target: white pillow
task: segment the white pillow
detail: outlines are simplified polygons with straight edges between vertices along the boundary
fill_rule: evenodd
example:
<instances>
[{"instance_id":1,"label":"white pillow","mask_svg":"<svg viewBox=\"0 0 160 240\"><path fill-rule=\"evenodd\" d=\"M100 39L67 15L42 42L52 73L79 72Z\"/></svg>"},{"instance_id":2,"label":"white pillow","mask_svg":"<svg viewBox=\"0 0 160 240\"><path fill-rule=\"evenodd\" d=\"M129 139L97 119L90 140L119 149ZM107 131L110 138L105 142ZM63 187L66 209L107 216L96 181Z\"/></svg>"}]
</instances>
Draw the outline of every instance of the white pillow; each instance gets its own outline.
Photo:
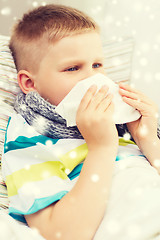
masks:
<instances>
[{"instance_id":1,"label":"white pillow","mask_svg":"<svg viewBox=\"0 0 160 240\"><path fill-rule=\"evenodd\" d=\"M10 51L8 47L9 37L3 36L0 35L0 209L4 209L8 208L8 204L9 204L6 187L1 175L1 157L3 149L4 142L6 129L8 121L10 111L13 109L13 105L14 99L16 95L20 89L17 82L16 77L16 71Z\"/></svg>"}]
</instances>

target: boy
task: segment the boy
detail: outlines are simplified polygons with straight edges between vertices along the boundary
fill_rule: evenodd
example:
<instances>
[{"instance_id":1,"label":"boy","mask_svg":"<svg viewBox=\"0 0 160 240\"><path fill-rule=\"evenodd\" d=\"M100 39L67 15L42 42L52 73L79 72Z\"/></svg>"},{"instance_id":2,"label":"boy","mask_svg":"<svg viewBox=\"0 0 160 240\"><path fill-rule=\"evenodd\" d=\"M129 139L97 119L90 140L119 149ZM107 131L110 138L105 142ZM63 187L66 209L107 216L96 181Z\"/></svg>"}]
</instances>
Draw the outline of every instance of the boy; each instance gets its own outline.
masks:
<instances>
[{"instance_id":1,"label":"boy","mask_svg":"<svg viewBox=\"0 0 160 240\"><path fill-rule=\"evenodd\" d=\"M92 19L75 9L56 5L48 5L34 10L24 16L22 20L16 25L11 38L10 46L18 72L18 80L22 93L18 96L15 104L16 114L11 118L7 133L4 152L3 169L10 199L10 215L18 219L24 216L29 226L37 228L46 240L61 239L89 240L93 238L102 220L107 205L115 161L118 151L118 135L116 127L113 121L113 115L114 107L112 101L112 95L106 95L108 90L107 86L102 87L96 94L96 86L92 86L86 93L79 107L77 114L77 127L67 128L64 120L54 112L54 107L61 101L77 82L95 74L99 72L105 74L103 67L103 58L102 47L98 27ZM153 166L154 160L160 158L160 142L156 134L157 130L156 106L142 94L126 85L120 84L120 92L124 101L139 110L142 115L140 119L127 125L132 136L141 150L146 156ZM141 134L144 126L147 130L146 134Z\"/></svg>"}]
</instances>

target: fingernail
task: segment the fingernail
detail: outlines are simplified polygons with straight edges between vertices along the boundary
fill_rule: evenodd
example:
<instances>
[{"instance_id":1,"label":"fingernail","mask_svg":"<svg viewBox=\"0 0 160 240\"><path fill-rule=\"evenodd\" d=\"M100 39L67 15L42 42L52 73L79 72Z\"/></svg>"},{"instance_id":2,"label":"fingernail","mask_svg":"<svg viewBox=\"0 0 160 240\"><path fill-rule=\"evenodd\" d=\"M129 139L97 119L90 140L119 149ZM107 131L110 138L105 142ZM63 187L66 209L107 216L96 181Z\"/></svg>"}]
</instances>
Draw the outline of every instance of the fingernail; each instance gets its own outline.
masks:
<instances>
[{"instance_id":1,"label":"fingernail","mask_svg":"<svg viewBox=\"0 0 160 240\"><path fill-rule=\"evenodd\" d=\"M108 89L108 86L106 85L104 85L100 88L106 90Z\"/></svg>"},{"instance_id":2,"label":"fingernail","mask_svg":"<svg viewBox=\"0 0 160 240\"><path fill-rule=\"evenodd\" d=\"M106 97L111 98L113 98L113 94L109 93Z\"/></svg>"},{"instance_id":3,"label":"fingernail","mask_svg":"<svg viewBox=\"0 0 160 240\"><path fill-rule=\"evenodd\" d=\"M120 84L119 82L119 87L121 87L122 85L122 87L126 86L126 84L122 82Z\"/></svg>"},{"instance_id":4,"label":"fingernail","mask_svg":"<svg viewBox=\"0 0 160 240\"><path fill-rule=\"evenodd\" d=\"M111 93L109 94L112 99L114 95Z\"/></svg>"},{"instance_id":5,"label":"fingernail","mask_svg":"<svg viewBox=\"0 0 160 240\"><path fill-rule=\"evenodd\" d=\"M98 85L94 84L90 86L90 89L94 89L98 87L96 86Z\"/></svg>"}]
</instances>

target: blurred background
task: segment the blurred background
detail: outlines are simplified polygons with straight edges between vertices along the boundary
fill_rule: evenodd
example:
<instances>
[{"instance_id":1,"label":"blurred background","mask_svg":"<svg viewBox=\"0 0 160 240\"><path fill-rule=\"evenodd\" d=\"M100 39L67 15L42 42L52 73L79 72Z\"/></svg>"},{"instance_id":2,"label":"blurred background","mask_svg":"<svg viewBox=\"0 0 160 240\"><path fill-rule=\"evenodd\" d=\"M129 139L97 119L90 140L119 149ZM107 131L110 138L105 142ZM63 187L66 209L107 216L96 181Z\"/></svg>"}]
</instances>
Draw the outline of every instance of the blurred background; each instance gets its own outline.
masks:
<instances>
[{"instance_id":1,"label":"blurred background","mask_svg":"<svg viewBox=\"0 0 160 240\"><path fill-rule=\"evenodd\" d=\"M98 22L101 27L102 40L113 41L121 41L125 37L130 37L134 39L134 45L131 68L131 73L130 82L137 88L142 91L158 103L160 108L160 0L85 0L36 0L38 1L30 0L0 0L0 34L9 36L13 25L16 20L21 17L23 13L32 8L50 3L55 3L67 5L78 8L91 16Z\"/></svg>"}]
</instances>

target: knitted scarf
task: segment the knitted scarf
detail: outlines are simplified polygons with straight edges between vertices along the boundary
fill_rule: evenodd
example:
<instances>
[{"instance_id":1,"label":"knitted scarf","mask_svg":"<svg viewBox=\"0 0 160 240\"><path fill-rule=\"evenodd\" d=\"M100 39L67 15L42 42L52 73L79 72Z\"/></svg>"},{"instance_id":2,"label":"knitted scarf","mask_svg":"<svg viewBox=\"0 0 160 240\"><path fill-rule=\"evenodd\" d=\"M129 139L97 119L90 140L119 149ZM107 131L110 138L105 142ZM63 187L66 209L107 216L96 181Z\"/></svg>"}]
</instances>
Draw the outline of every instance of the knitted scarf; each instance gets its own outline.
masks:
<instances>
[{"instance_id":1,"label":"knitted scarf","mask_svg":"<svg viewBox=\"0 0 160 240\"><path fill-rule=\"evenodd\" d=\"M29 125L33 126L35 130L41 134L54 139L70 138L74 138L81 139L83 138L79 131L77 127L67 127L66 124L66 120L61 117L60 115L55 112L55 106L51 104L45 100L35 91L32 91L27 94L25 94L21 92L18 94L16 98L14 107L17 113L19 113L26 121Z\"/></svg>"},{"instance_id":2,"label":"knitted scarf","mask_svg":"<svg viewBox=\"0 0 160 240\"><path fill-rule=\"evenodd\" d=\"M16 98L14 107L17 112L18 113L25 119L28 124L32 126L41 134L50 137L54 139L71 138L84 139L76 126L72 127L67 127L66 122L66 120L62 118L59 114L57 114L55 110L55 106L51 104L42 98L36 91L32 91L27 94L25 94L21 92L18 94ZM117 129L118 131L118 135L122 137L127 131L128 133L128 129L126 124L116 124ZM160 139L160 125L159 123L157 130L157 134ZM132 137L131 140L133 140Z\"/></svg>"}]
</instances>

